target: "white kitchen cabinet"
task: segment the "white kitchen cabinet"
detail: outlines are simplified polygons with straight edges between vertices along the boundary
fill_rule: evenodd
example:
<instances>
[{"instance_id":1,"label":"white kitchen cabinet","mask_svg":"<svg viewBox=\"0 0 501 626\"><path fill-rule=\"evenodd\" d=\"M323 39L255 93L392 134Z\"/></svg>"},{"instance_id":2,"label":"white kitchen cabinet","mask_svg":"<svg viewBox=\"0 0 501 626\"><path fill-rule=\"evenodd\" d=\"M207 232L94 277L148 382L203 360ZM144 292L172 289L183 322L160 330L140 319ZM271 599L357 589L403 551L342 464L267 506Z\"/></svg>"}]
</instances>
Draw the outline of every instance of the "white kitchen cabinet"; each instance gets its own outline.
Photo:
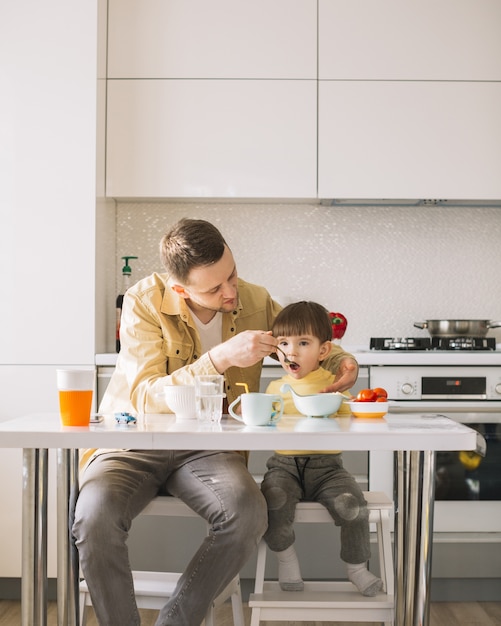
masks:
<instances>
[{"instance_id":1,"label":"white kitchen cabinet","mask_svg":"<svg viewBox=\"0 0 501 626\"><path fill-rule=\"evenodd\" d=\"M107 154L107 197L260 197L265 198L288 197L315 197L316 190L316 81L182 80L108 81Z\"/></svg>"},{"instance_id":2,"label":"white kitchen cabinet","mask_svg":"<svg viewBox=\"0 0 501 626\"><path fill-rule=\"evenodd\" d=\"M0 103L0 246L4 260L2 270L2 305L0 309L0 326L2 330L1 364L93 363L95 327L95 286L96 124L96 2L79 1L74 3L54 2L49 7L31 0L11 4L2 14L0 25L0 48L2 52L2 97Z\"/></svg>"},{"instance_id":3,"label":"white kitchen cabinet","mask_svg":"<svg viewBox=\"0 0 501 626\"><path fill-rule=\"evenodd\" d=\"M316 78L317 52L317 0L254 0L250 2L242 0L146 0L109 0L108 78L262 78Z\"/></svg>"},{"instance_id":4,"label":"white kitchen cabinet","mask_svg":"<svg viewBox=\"0 0 501 626\"><path fill-rule=\"evenodd\" d=\"M2 304L0 311L2 338L0 353L0 421L31 412L57 411L56 365L93 364L95 350L96 128L97 0L54 0L48 4L34 0L20 0L2 7L0 25L0 45L2 88L0 103L0 245L2 252ZM0 577L17 577L21 571L21 450L3 450L0 455L1 488L0 539ZM55 576L55 523L51 521L49 540L48 575ZM49 512L55 511L55 483L51 472Z\"/></svg>"},{"instance_id":5,"label":"white kitchen cabinet","mask_svg":"<svg viewBox=\"0 0 501 626\"><path fill-rule=\"evenodd\" d=\"M362 0L319 0L319 79L398 80L501 80L501 2L494 0L380 0L373 2Z\"/></svg>"},{"instance_id":6,"label":"white kitchen cabinet","mask_svg":"<svg viewBox=\"0 0 501 626\"><path fill-rule=\"evenodd\" d=\"M429 198L500 199L501 193L501 83L490 82L364 81L319 81L319 198Z\"/></svg>"},{"instance_id":7,"label":"white kitchen cabinet","mask_svg":"<svg viewBox=\"0 0 501 626\"><path fill-rule=\"evenodd\" d=\"M221 0L209 5L202 0L109 0L107 156L106 196L117 198L391 198L494 199L500 198L499 88L501 77L501 39L498 34L501 19L501 4L496 0L441 0L365 2L361 0L318 0L318 68L316 51L317 9L315 0L256 2Z\"/></svg>"}]
</instances>

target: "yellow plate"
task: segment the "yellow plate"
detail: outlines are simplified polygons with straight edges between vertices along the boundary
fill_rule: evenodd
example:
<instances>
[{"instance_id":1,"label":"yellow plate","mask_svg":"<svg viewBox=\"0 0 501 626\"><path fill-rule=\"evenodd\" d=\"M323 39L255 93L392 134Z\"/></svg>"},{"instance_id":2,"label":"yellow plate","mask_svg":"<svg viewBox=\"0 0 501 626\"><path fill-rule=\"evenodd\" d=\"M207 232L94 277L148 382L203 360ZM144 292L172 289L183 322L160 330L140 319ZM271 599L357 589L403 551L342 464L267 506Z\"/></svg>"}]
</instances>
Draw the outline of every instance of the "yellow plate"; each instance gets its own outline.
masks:
<instances>
[{"instance_id":1,"label":"yellow plate","mask_svg":"<svg viewBox=\"0 0 501 626\"><path fill-rule=\"evenodd\" d=\"M387 413L387 411L382 412L366 413L353 412L353 415L358 418L380 418L384 417Z\"/></svg>"},{"instance_id":2,"label":"yellow plate","mask_svg":"<svg viewBox=\"0 0 501 626\"><path fill-rule=\"evenodd\" d=\"M351 401L346 404L348 404L353 415L359 418L374 418L379 419L385 416L388 412L389 406L389 402L363 402Z\"/></svg>"}]
</instances>

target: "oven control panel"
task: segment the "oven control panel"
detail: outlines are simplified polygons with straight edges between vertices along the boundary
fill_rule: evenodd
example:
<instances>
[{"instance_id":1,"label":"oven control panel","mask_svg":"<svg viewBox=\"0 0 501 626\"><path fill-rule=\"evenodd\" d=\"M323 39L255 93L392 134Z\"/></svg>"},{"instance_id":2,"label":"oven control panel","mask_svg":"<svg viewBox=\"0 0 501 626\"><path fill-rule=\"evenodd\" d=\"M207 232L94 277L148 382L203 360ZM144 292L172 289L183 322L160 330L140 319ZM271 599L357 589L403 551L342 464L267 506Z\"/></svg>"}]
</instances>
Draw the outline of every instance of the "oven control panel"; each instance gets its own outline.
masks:
<instances>
[{"instance_id":1,"label":"oven control panel","mask_svg":"<svg viewBox=\"0 0 501 626\"><path fill-rule=\"evenodd\" d=\"M448 366L378 366L369 368L370 388L381 387L386 389L389 400L501 400L501 367L487 367L465 366L454 367Z\"/></svg>"}]
</instances>

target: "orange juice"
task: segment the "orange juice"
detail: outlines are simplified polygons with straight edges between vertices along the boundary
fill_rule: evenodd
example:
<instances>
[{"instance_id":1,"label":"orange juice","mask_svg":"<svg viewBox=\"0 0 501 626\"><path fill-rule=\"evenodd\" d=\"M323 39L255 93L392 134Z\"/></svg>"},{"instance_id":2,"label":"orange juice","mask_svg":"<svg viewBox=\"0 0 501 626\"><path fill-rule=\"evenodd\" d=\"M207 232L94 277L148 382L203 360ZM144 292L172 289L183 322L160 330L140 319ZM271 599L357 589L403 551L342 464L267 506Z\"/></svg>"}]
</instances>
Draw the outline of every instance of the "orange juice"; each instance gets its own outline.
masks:
<instances>
[{"instance_id":1,"label":"orange juice","mask_svg":"<svg viewBox=\"0 0 501 626\"><path fill-rule=\"evenodd\" d=\"M90 422L90 416L92 404L92 400L93 390L59 390L59 396L60 412L62 424L66 426L88 426Z\"/></svg>"}]
</instances>

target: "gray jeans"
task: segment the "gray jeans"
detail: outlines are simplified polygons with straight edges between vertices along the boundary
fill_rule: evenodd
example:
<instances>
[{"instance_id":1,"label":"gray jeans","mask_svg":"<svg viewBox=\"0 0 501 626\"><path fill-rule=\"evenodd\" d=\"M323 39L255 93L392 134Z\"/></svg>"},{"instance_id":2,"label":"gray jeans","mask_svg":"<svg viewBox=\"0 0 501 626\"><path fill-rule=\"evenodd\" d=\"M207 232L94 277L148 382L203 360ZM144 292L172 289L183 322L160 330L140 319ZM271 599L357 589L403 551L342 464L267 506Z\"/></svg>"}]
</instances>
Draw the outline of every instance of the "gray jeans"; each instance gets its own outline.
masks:
<instances>
[{"instance_id":1,"label":"gray jeans","mask_svg":"<svg viewBox=\"0 0 501 626\"><path fill-rule=\"evenodd\" d=\"M367 505L361 489L353 477L343 466L341 454L301 456L293 456L274 454L267 462L268 470L265 474L261 487L268 506L268 529L263 537L272 551L283 551L295 542L295 537L293 523L296 504L302 500L319 502L324 505L332 517L336 525L341 527L341 558L344 562L356 564L366 562L370 556L370 540Z\"/></svg>"},{"instance_id":2,"label":"gray jeans","mask_svg":"<svg viewBox=\"0 0 501 626\"><path fill-rule=\"evenodd\" d=\"M141 622L136 604L126 541L132 521L157 494L166 493L179 497L210 524L209 533L196 552L179 581L174 594L160 612L156 626L198 626L202 621L212 601L240 570L250 556L265 531L267 522L266 503L254 480L247 470L243 457L235 452L211 451L121 451L101 454L86 469L82 477L79 497L76 504L73 532L79 552L81 567L88 585L99 626L137 626ZM158 542L168 541L168 537L158 537ZM186 538L173 537L176 542Z\"/></svg>"}]
</instances>

